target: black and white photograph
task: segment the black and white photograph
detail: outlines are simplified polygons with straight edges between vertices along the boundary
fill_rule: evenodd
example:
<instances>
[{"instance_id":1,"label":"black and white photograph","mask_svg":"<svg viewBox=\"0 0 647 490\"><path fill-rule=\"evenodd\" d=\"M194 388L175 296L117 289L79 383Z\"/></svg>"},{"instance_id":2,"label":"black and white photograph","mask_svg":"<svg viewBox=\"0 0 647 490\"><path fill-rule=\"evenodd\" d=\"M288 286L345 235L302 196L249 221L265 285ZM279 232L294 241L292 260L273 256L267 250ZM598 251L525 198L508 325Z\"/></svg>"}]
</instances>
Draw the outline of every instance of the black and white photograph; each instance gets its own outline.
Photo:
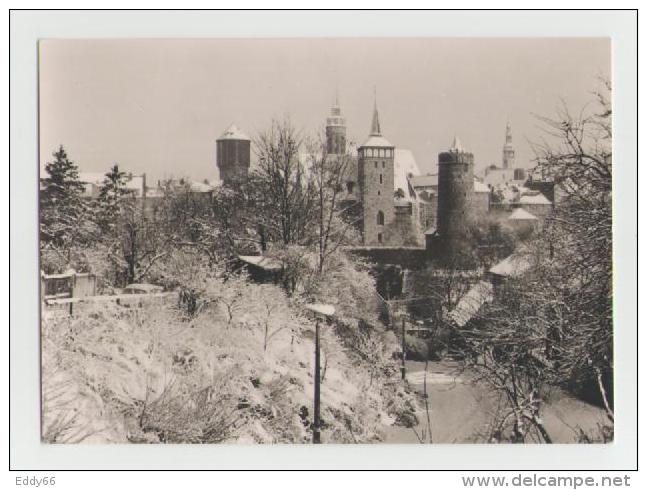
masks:
<instances>
[{"instance_id":1,"label":"black and white photograph","mask_svg":"<svg viewBox=\"0 0 647 490\"><path fill-rule=\"evenodd\" d=\"M605 444L614 442L614 343L612 267L612 87L610 38L332 38L312 39L41 39L38 44L39 234L42 443L53 444L471 444Z\"/></svg>"}]
</instances>

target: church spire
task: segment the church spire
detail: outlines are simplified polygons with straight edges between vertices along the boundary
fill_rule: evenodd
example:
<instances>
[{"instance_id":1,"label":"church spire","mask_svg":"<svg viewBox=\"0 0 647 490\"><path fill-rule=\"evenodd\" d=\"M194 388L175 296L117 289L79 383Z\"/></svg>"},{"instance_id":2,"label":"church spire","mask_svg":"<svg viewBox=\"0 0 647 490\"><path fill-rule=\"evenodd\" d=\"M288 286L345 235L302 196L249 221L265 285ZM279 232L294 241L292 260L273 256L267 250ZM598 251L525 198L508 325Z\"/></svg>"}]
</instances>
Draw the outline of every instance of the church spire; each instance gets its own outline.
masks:
<instances>
[{"instance_id":1,"label":"church spire","mask_svg":"<svg viewBox=\"0 0 647 490\"><path fill-rule=\"evenodd\" d=\"M378 112L377 103L376 91L374 88L374 111L372 121L370 136L381 136L381 131Z\"/></svg>"},{"instance_id":2,"label":"church spire","mask_svg":"<svg viewBox=\"0 0 647 490\"><path fill-rule=\"evenodd\" d=\"M508 119L506 126L506 144L511 145L512 143L512 139L511 126L509 121Z\"/></svg>"},{"instance_id":3,"label":"church spire","mask_svg":"<svg viewBox=\"0 0 647 490\"><path fill-rule=\"evenodd\" d=\"M326 129L327 151L328 154L341 154L345 152L346 146L346 121L344 116L342 115L339 100L338 90L335 90L335 94L334 103L330 110L330 114L326 121Z\"/></svg>"},{"instance_id":4,"label":"church spire","mask_svg":"<svg viewBox=\"0 0 647 490\"><path fill-rule=\"evenodd\" d=\"M511 125L508 119L506 126L506 139L505 143L503 147L503 168L506 169L510 168L514 168L515 164L515 151L512 142L512 138Z\"/></svg>"}]
</instances>

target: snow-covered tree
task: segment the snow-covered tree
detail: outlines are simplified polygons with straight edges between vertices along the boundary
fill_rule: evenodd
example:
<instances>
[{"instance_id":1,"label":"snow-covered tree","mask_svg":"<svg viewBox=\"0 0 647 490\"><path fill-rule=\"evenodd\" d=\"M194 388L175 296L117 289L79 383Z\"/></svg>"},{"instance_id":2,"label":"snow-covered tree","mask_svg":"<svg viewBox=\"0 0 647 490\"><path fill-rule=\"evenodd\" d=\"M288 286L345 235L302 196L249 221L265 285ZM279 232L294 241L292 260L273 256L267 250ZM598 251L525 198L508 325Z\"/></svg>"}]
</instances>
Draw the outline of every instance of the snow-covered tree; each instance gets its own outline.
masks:
<instances>
[{"instance_id":1,"label":"snow-covered tree","mask_svg":"<svg viewBox=\"0 0 647 490\"><path fill-rule=\"evenodd\" d=\"M115 164L105 175L96 204L97 218L97 224L104 233L112 231L116 225L119 217L122 199L126 196L128 192L125 180L126 173L119 170L118 164Z\"/></svg>"},{"instance_id":2,"label":"snow-covered tree","mask_svg":"<svg viewBox=\"0 0 647 490\"><path fill-rule=\"evenodd\" d=\"M55 250L60 256L69 261L72 248L86 244L93 239L95 230L93 224L92 215L89 205L83 198L84 187L79 178L77 165L69 159L66 151L61 144L57 151L53 153L54 160L46 164L45 168L47 175L42 182L43 188L40 195L40 232L43 248L49 248Z\"/></svg>"}]
</instances>

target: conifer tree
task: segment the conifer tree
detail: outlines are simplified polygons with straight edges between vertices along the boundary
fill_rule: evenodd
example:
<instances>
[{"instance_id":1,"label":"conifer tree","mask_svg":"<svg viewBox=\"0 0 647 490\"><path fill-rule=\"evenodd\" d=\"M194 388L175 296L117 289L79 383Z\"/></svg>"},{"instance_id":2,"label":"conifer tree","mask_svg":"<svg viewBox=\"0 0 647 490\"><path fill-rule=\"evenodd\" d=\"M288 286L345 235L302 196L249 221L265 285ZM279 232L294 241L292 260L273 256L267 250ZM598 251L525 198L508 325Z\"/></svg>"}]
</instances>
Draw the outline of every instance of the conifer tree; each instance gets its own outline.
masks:
<instances>
[{"instance_id":1,"label":"conifer tree","mask_svg":"<svg viewBox=\"0 0 647 490\"><path fill-rule=\"evenodd\" d=\"M97 223L101 231L105 233L112 231L115 227L119 216L122 199L127 193L125 178L125 172L120 171L116 163L105 176L97 201Z\"/></svg>"},{"instance_id":2,"label":"conifer tree","mask_svg":"<svg viewBox=\"0 0 647 490\"><path fill-rule=\"evenodd\" d=\"M89 224L89 209L82 197L84 188L83 183L79 180L78 169L75 163L70 160L62 144L54 154L54 160L47 163L45 168L48 175L43 180L43 188L40 199L40 223L41 239L44 245L48 245L66 253L68 257L71 246L88 239L90 235Z\"/></svg>"}]
</instances>

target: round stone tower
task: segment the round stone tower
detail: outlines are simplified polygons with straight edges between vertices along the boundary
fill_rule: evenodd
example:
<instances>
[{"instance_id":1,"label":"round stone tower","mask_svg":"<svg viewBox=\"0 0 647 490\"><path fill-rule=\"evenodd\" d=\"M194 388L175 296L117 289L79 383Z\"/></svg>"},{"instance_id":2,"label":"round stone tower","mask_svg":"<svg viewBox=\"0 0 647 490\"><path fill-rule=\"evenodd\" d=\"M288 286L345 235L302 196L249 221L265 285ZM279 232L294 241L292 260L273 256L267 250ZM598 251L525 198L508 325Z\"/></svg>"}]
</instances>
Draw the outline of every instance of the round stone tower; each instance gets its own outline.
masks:
<instances>
[{"instance_id":1,"label":"round stone tower","mask_svg":"<svg viewBox=\"0 0 647 490\"><path fill-rule=\"evenodd\" d=\"M232 124L222 135L217 141L217 163L219 170L220 178L225 186L233 187L247 180L250 163L250 138Z\"/></svg>"},{"instance_id":2,"label":"round stone tower","mask_svg":"<svg viewBox=\"0 0 647 490\"><path fill-rule=\"evenodd\" d=\"M439 153L438 161L438 190L437 229L439 238L445 242L454 242L459 241L465 237L471 220L471 214L474 185L474 176L473 172L474 160L473 154L464 149L457 137L449 151Z\"/></svg>"},{"instance_id":3,"label":"round stone tower","mask_svg":"<svg viewBox=\"0 0 647 490\"><path fill-rule=\"evenodd\" d=\"M387 226L392 225L394 218L394 146L382 136L377 108L375 104L370 136L364 144L358 148L358 176L362 205L362 225L363 241L365 245L382 245L384 241L384 233Z\"/></svg>"},{"instance_id":4,"label":"round stone tower","mask_svg":"<svg viewBox=\"0 0 647 490\"><path fill-rule=\"evenodd\" d=\"M332 107L326 122L326 138L327 154L332 155L337 155L344 154L346 150L346 121L341 112L339 104L338 97L336 96L334 105Z\"/></svg>"}]
</instances>

